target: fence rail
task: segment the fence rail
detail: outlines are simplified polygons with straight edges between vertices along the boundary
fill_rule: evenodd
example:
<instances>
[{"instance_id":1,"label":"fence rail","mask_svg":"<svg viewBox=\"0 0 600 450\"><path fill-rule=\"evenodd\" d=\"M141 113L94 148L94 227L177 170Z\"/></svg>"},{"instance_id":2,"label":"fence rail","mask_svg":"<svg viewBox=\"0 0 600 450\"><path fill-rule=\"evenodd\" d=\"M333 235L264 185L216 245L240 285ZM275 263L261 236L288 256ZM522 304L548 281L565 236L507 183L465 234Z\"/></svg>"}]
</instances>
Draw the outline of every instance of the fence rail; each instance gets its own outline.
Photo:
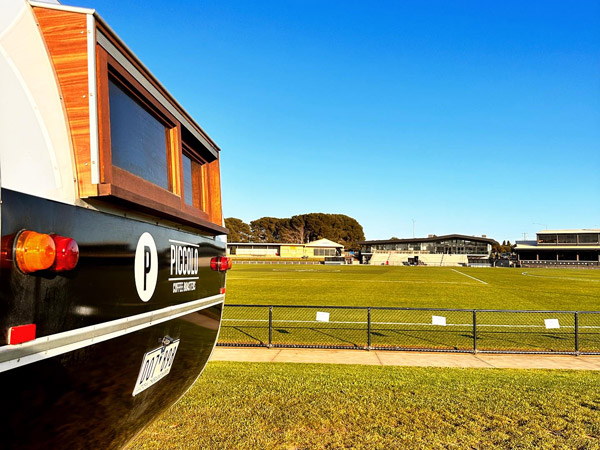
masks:
<instances>
[{"instance_id":1,"label":"fence rail","mask_svg":"<svg viewBox=\"0 0 600 450\"><path fill-rule=\"evenodd\" d=\"M323 263L323 261L293 261L283 260L279 261L269 260L262 261L257 259L258 260L243 260L233 259L233 264L250 264L259 265L272 264L307 265L318 265Z\"/></svg>"},{"instance_id":2,"label":"fence rail","mask_svg":"<svg viewBox=\"0 0 600 450\"><path fill-rule=\"evenodd\" d=\"M560 267L569 266L579 268L600 268L600 261L586 261L564 260L520 260L520 267Z\"/></svg>"},{"instance_id":3,"label":"fence rail","mask_svg":"<svg viewBox=\"0 0 600 450\"><path fill-rule=\"evenodd\" d=\"M218 345L225 346L308 348L329 348L487 353L581 354L600 354L600 311L512 310L382 307L271 305L253 305L231 304L225 306Z\"/></svg>"}]
</instances>

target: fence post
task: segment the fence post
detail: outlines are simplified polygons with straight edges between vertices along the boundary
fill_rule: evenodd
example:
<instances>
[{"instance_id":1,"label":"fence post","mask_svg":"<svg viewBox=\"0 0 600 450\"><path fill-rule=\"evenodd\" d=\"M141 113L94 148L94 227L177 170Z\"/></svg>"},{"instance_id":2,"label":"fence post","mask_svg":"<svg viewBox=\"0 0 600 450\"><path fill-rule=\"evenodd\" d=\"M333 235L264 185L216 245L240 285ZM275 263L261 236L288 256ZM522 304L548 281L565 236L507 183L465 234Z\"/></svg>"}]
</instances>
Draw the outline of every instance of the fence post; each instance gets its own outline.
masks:
<instances>
[{"instance_id":1,"label":"fence post","mask_svg":"<svg viewBox=\"0 0 600 450\"><path fill-rule=\"evenodd\" d=\"M579 355L579 327L578 312L574 312L574 316L575 324L574 322L575 333L575 353L578 357Z\"/></svg>"},{"instance_id":2,"label":"fence post","mask_svg":"<svg viewBox=\"0 0 600 450\"><path fill-rule=\"evenodd\" d=\"M367 350L371 350L371 309L369 306L367 309Z\"/></svg>"},{"instance_id":3,"label":"fence post","mask_svg":"<svg viewBox=\"0 0 600 450\"><path fill-rule=\"evenodd\" d=\"M269 306L269 336L268 347L271 348L272 346L272 318L273 306Z\"/></svg>"},{"instance_id":4,"label":"fence post","mask_svg":"<svg viewBox=\"0 0 600 450\"><path fill-rule=\"evenodd\" d=\"M473 326L473 353L476 354L477 352L477 323L476 310L473 310L472 314Z\"/></svg>"}]
</instances>

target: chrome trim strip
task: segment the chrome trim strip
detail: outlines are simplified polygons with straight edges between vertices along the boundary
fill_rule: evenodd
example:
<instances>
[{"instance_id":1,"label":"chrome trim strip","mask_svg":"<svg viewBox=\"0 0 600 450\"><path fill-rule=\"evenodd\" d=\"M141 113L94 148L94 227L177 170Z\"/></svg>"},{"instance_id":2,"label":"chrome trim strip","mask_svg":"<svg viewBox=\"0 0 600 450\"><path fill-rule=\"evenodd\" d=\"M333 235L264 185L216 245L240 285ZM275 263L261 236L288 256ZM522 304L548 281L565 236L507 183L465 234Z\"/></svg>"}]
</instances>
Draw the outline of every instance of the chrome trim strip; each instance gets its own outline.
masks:
<instances>
[{"instance_id":1,"label":"chrome trim strip","mask_svg":"<svg viewBox=\"0 0 600 450\"><path fill-rule=\"evenodd\" d=\"M91 184L100 184L99 152L97 92L96 67L96 28L94 14L89 14L86 16L87 22L87 52L88 74L89 125L90 135L90 156Z\"/></svg>"},{"instance_id":2,"label":"chrome trim strip","mask_svg":"<svg viewBox=\"0 0 600 450\"><path fill-rule=\"evenodd\" d=\"M0 373L9 370L89 346L153 326L224 302L224 294L219 294L190 302L98 324L39 338L32 341L16 345L7 345L0 348Z\"/></svg>"},{"instance_id":3,"label":"chrome trim strip","mask_svg":"<svg viewBox=\"0 0 600 450\"><path fill-rule=\"evenodd\" d=\"M97 42L122 66L164 107L192 134L196 137L215 158L217 158L217 153L212 144L207 141L192 125L158 90L154 86L110 41L102 32L97 31Z\"/></svg>"}]
</instances>

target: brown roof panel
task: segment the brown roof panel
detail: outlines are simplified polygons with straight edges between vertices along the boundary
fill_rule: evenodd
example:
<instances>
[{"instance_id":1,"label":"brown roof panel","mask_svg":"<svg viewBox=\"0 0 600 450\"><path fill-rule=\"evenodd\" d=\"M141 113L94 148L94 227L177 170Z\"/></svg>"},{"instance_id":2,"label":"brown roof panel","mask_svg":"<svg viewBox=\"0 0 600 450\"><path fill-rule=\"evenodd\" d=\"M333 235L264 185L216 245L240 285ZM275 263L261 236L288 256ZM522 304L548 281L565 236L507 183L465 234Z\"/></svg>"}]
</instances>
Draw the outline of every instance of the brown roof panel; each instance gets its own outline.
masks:
<instances>
[{"instance_id":1,"label":"brown roof panel","mask_svg":"<svg viewBox=\"0 0 600 450\"><path fill-rule=\"evenodd\" d=\"M499 243L495 240L490 238L457 234L448 234L450 235L445 235L422 238L396 239L381 240L377 240L363 241L357 243L360 245L375 245L379 244L402 243L433 242L451 239L464 239L472 241L481 242L487 243L493 245Z\"/></svg>"}]
</instances>

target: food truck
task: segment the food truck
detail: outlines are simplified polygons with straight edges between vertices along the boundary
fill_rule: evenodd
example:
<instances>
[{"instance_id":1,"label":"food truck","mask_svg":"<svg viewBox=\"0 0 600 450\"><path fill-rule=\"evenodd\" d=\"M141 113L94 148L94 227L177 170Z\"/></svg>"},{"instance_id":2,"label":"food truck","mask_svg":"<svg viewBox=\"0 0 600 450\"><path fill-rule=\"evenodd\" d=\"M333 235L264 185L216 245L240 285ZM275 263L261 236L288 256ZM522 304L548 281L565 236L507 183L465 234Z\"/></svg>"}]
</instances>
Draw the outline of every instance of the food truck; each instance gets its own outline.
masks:
<instances>
[{"instance_id":1,"label":"food truck","mask_svg":"<svg viewBox=\"0 0 600 450\"><path fill-rule=\"evenodd\" d=\"M217 339L225 295L226 271L232 267L225 250L227 229L223 225L220 188L219 147L94 10L46 2L3 0L0 6L0 398L0 448L120 448L187 391L205 367Z\"/></svg>"}]
</instances>

